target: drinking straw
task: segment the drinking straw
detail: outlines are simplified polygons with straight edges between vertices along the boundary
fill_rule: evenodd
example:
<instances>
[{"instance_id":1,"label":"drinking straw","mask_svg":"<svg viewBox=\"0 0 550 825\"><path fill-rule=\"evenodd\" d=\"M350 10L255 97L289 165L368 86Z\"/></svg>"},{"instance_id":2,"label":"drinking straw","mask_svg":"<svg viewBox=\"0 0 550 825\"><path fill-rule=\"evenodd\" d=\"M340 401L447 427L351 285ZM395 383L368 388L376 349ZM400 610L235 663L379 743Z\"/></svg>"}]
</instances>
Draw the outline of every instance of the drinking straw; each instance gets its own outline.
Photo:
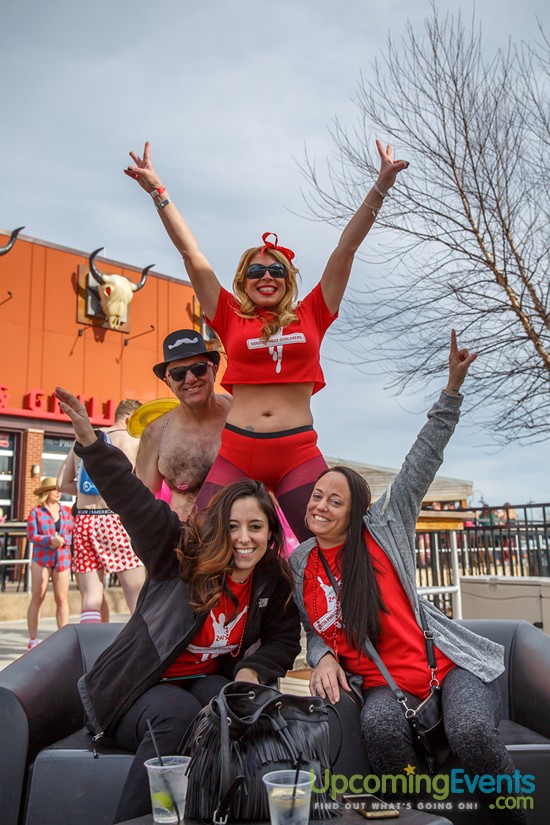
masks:
<instances>
[{"instance_id":1,"label":"drinking straw","mask_svg":"<svg viewBox=\"0 0 550 825\"><path fill-rule=\"evenodd\" d=\"M293 784L293 790L291 799L290 816L292 817L294 812L296 800L297 785L299 780L299 774L301 769L303 758L303 754L300 750L296 762L296 769Z\"/></svg>"},{"instance_id":2,"label":"drinking straw","mask_svg":"<svg viewBox=\"0 0 550 825\"><path fill-rule=\"evenodd\" d=\"M154 732L151 723L148 718L146 721L149 731L158 760L160 766L164 766L164 764L158 748Z\"/></svg>"},{"instance_id":3,"label":"drinking straw","mask_svg":"<svg viewBox=\"0 0 550 825\"><path fill-rule=\"evenodd\" d=\"M176 814L178 823L181 823L181 817L178 806L175 799L166 777L161 774L162 781L165 786L168 795L173 805L174 811ZM164 767L164 763L160 754L153 729L149 719L146 720L146 721L160 767Z\"/></svg>"}]
</instances>

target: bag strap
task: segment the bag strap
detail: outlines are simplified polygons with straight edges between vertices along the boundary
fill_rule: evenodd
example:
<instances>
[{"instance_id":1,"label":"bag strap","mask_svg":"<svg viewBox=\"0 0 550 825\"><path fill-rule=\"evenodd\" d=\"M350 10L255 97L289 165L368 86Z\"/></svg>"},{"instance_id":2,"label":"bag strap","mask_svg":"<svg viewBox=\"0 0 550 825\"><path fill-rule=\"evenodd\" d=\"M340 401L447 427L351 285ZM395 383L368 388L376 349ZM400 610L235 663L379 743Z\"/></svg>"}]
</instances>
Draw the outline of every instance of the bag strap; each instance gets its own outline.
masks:
<instances>
[{"instance_id":1,"label":"bag strap","mask_svg":"<svg viewBox=\"0 0 550 825\"><path fill-rule=\"evenodd\" d=\"M216 700L218 707L220 722L220 783L217 804L212 817L213 825L226 825L232 800L234 795L246 777L242 775L237 776L231 783L230 762L230 747L228 706L225 694L225 685L221 690Z\"/></svg>"},{"instance_id":2,"label":"bag strap","mask_svg":"<svg viewBox=\"0 0 550 825\"><path fill-rule=\"evenodd\" d=\"M364 642L364 650L377 667L396 697L397 701L403 705L407 718L414 715L414 710L407 707L407 698L404 693L399 687L388 670L371 641L367 638ZM435 661L433 639L433 633L429 630L425 616L420 602L419 601L420 615L426 646L428 662L433 675L430 681L430 688L432 689L440 685L435 677ZM317 545L317 550L320 559L334 592L338 595L338 585L326 558L322 552L321 548Z\"/></svg>"},{"instance_id":3,"label":"bag strap","mask_svg":"<svg viewBox=\"0 0 550 825\"><path fill-rule=\"evenodd\" d=\"M401 702L406 701L406 697L395 682L369 639L365 639L364 647L369 657L375 663L399 701ZM339 589L336 580L326 558L322 552L321 548L317 545L317 550L320 559L334 592L338 597Z\"/></svg>"}]
</instances>

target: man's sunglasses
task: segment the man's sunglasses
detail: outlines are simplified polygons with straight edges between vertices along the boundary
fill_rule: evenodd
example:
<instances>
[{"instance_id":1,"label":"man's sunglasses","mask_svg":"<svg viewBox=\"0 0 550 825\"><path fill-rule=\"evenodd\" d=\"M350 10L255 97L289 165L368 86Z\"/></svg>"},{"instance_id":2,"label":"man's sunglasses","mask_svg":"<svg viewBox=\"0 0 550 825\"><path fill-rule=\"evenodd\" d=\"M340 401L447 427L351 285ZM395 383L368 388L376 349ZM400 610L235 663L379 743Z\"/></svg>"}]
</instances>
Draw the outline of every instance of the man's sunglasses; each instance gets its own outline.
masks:
<instances>
[{"instance_id":1,"label":"man's sunglasses","mask_svg":"<svg viewBox=\"0 0 550 825\"><path fill-rule=\"evenodd\" d=\"M258 279L262 278L266 271L274 278L287 278L287 270L282 263L274 263L268 266L257 263L249 266L246 272L246 277L249 279Z\"/></svg>"},{"instance_id":2,"label":"man's sunglasses","mask_svg":"<svg viewBox=\"0 0 550 825\"><path fill-rule=\"evenodd\" d=\"M175 382L180 382L185 380L188 371L198 378L205 376L209 367L213 365L211 361L206 361L202 362L198 362L189 366L181 365L166 370L166 377L170 376Z\"/></svg>"}]
</instances>

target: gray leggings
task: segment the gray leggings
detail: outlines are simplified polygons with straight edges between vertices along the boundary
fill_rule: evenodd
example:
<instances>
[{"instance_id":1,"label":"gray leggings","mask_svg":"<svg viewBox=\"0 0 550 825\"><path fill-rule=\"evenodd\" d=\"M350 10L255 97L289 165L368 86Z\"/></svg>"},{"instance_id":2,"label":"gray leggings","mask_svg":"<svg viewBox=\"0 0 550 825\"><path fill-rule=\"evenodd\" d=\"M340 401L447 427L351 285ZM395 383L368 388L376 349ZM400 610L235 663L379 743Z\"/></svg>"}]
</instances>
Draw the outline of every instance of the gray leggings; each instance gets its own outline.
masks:
<instances>
[{"instance_id":1,"label":"gray leggings","mask_svg":"<svg viewBox=\"0 0 550 825\"><path fill-rule=\"evenodd\" d=\"M468 671L455 666L442 682L442 702L445 730L452 751L466 773L482 775L513 774L515 767L497 731L501 710L500 692L496 681L487 684ZM408 764L416 766L416 774L426 772L414 751L410 729L402 708L388 686L380 686L365 690L361 717L361 727L369 760L374 774L402 774ZM524 811L498 810L489 807L497 796L508 794L506 790L501 793L483 793L478 796L491 820L502 825L522 825L527 821ZM400 793L394 797L413 804L426 801L434 797L416 795L406 798ZM411 696L410 705L414 707L419 701Z\"/></svg>"}]
</instances>

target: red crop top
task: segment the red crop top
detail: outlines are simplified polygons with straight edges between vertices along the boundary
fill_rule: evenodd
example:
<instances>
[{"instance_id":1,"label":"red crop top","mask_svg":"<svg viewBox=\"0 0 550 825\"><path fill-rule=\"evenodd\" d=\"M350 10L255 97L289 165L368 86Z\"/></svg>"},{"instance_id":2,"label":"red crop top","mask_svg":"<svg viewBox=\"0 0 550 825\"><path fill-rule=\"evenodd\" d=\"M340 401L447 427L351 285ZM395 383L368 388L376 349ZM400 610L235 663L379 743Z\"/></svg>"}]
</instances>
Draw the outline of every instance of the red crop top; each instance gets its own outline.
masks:
<instances>
[{"instance_id":1,"label":"red crop top","mask_svg":"<svg viewBox=\"0 0 550 825\"><path fill-rule=\"evenodd\" d=\"M237 314L238 304L233 295L222 287L214 318L206 321L219 336L227 353L228 363L221 385L230 393L234 384L314 383L313 394L326 386L320 363L320 348L325 332L338 315L329 313L320 283L298 305L295 312L299 320L281 329L266 342L261 339L262 318L245 319Z\"/></svg>"}]
</instances>

